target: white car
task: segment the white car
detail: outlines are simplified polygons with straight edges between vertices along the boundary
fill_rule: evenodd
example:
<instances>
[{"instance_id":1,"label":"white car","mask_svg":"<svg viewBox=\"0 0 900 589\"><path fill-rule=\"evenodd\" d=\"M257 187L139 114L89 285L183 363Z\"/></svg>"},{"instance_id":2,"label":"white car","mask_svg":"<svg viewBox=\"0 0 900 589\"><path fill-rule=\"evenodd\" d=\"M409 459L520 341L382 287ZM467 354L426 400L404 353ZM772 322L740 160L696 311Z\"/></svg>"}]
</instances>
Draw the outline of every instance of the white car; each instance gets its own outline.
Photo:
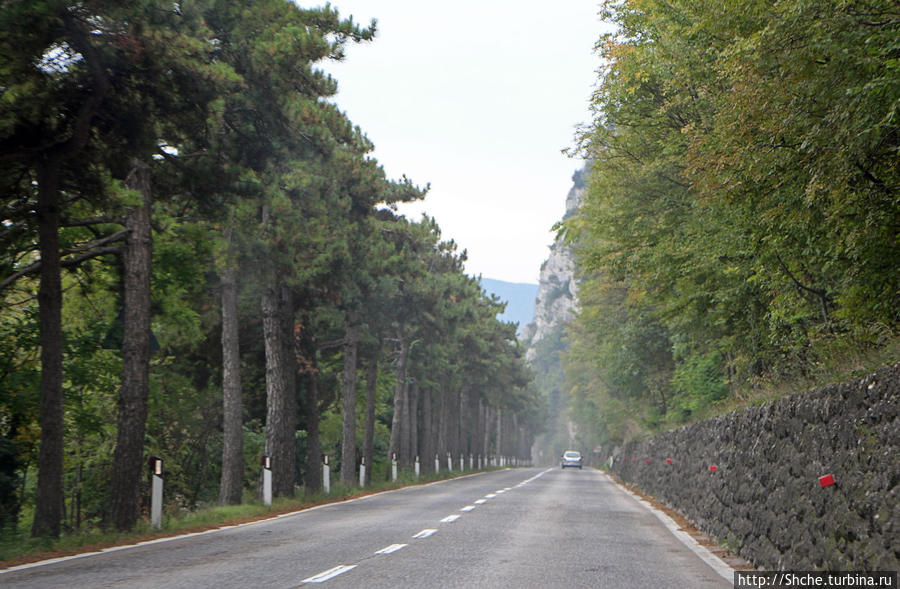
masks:
<instances>
[{"instance_id":1,"label":"white car","mask_svg":"<svg viewBox=\"0 0 900 589\"><path fill-rule=\"evenodd\" d=\"M579 451L574 451L570 450L565 452L564 453L561 460L561 468L565 469L567 467L577 467L578 469L582 469L582 456Z\"/></svg>"}]
</instances>

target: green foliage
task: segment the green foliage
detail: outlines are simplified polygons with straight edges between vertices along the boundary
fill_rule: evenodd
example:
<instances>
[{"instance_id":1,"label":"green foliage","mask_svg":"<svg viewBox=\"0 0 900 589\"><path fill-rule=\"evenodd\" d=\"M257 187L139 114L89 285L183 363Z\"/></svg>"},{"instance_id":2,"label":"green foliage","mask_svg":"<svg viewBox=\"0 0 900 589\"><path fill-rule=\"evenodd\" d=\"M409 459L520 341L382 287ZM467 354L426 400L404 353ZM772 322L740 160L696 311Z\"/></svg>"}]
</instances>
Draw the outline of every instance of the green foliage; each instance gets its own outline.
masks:
<instances>
[{"instance_id":1,"label":"green foliage","mask_svg":"<svg viewBox=\"0 0 900 589\"><path fill-rule=\"evenodd\" d=\"M582 415L593 414L592 407L588 407L585 399L575 394L570 394L562 364L562 357L569 349L569 344L564 334L565 326L558 325L538 342L531 364L534 375L533 388L541 395L544 414L540 416L542 434L536 443L540 458L555 457L561 455L568 447L568 425L570 417L566 401L570 401L572 414ZM584 442L583 447L591 442Z\"/></svg>"},{"instance_id":2,"label":"green foliage","mask_svg":"<svg viewBox=\"0 0 900 589\"><path fill-rule=\"evenodd\" d=\"M896 233L900 212L898 167L900 83L896 15L882 2L829 0L710 2L628 0L603 4L602 16L619 27L596 44L605 65L594 98L595 125L583 136L582 147L592 161L588 193L579 213L563 224L576 249L583 285L579 292L583 310L573 331L570 376L585 428L602 428L613 442L634 434L641 423L678 422L762 378L810 375L829 362L834 347L874 348L890 340L873 332L895 333L900 324L900 284L895 269L900 258ZM588 381L574 373L588 368L596 380Z\"/></svg>"},{"instance_id":3,"label":"green foliage","mask_svg":"<svg viewBox=\"0 0 900 589\"><path fill-rule=\"evenodd\" d=\"M339 385L343 359L340 347L325 344L341 336L352 317L361 322L362 356L379 361L374 470L385 475L395 379L390 341L402 324L415 339L412 363L423 388L443 379L470 397L516 416L522 428L534 428L541 408L531 392L512 327L495 319L502 307L463 272L463 258L430 218L415 223L394 214L394 203L422 198L426 191L405 178L391 181L370 154L373 144L332 101L337 83L316 65L323 59L342 59L345 43L372 40L375 29L344 20L332 7L305 9L285 0L257 0L241 3L212 0L181 4L145 0L129 3L13 3L0 12L0 191L0 410L0 528L15 528L19 515L32 513L39 424L40 342L36 302L38 173L52 161L63 215L59 229L63 272L64 528L77 535L98 525L106 508L122 374L121 343L123 216L139 200L124 186L135 160L151 165L153 202L152 331L154 342L144 453L165 458L168 512L187 510L216 501L223 443L220 272L232 268L237 275L243 414L244 497L255 497L259 457L265 452L267 407L265 343L261 331L260 293L276 281L290 290L294 304L285 315L299 375L293 395L304 399L314 383L319 389L319 405L291 416L298 456L295 472L309 471L304 450L316 442L309 414L321 416L321 448L335 458L340 431Z\"/></svg>"},{"instance_id":4,"label":"green foliage","mask_svg":"<svg viewBox=\"0 0 900 589\"><path fill-rule=\"evenodd\" d=\"M678 401L678 406L677 410L683 412L683 417L687 417L710 404L723 399L729 395L729 388L723 368L723 358L718 352L714 351L703 355L692 355L680 361L674 371L672 377L672 385Z\"/></svg>"}]
</instances>

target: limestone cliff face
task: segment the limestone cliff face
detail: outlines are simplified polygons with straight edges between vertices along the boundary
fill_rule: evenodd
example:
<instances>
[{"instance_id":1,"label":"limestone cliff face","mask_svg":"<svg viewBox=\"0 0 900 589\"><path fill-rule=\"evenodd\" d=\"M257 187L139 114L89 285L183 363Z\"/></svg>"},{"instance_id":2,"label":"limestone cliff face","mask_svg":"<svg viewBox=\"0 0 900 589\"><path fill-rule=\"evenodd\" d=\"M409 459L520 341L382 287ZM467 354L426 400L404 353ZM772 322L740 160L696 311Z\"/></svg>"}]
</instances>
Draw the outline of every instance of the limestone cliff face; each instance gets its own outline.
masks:
<instances>
[{"instance_id":1,"label":"limestone cliff face","mask_svg":"<svg viewBox=\"0 0 900 589\"><path fill-rule=\"evenodd\" d=\"M528 347L526 354L528 360L534 360L537 344L546 336L557 328L573 319L577 293L574 272L573 252L560 237L550 248L550 255L541 268L535 310L534 320L523 329L522 339ZM565 219L574 214L585 192L586 169L582 168L573 175L573 185L567 197Z\"/></svg>"}]
</instances>

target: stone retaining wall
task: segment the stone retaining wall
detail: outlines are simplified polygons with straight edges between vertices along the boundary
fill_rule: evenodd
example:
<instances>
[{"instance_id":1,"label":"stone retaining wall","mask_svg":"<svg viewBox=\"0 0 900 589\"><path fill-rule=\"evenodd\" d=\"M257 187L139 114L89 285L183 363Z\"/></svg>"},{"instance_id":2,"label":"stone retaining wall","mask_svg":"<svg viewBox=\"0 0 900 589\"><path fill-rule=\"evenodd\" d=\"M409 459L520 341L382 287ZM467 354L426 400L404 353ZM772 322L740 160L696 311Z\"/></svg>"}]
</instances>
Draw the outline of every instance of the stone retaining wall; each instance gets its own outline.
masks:
<instances>
[{"instance_id":1,"label":"stone retaining wall","mask_svg":"<svg viewBox=\"0 0 900 589\"><path fill-rule=\"evenodd\" d=\"M859 380L791 396L624 445L613 459L612 473L677 510L717 540L761 568L788 570L895 570L900 569L900 363ZM822 488L818 477L833 475L836 484Z\"/></svg>"}]
</instances>

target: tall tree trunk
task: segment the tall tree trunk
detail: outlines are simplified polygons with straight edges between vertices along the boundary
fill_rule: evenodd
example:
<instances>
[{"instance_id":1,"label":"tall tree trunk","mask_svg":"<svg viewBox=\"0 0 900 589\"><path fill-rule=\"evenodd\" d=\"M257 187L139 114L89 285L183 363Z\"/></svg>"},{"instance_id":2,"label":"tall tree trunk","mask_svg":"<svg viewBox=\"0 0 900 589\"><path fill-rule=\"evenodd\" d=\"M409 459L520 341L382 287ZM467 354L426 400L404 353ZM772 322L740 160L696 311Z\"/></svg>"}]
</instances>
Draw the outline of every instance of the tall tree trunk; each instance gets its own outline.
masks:
<instances>
[{"instance_id":1,"label":"tall tree trunk","mask_svg":"<svg viewBox=\"0 0 900 589\"><path fill-rule=\"evenodd\" d=\"M409 352L409 343L401 328L400 337L400 349L398 359L394 398L394 408L389 451L401 458L403 448L404 428L407 424L406 419L406 395L407 363Z\"/></svg>"},{"instance_id":2,"label":"tall tree trunk","mask_svg":"<svg viewBox=\"0 0 900 589\"><path fill-rule=\"evenodd\" d=\"M423 466L426 470L433 471L433 461L435 449L432 403L432 389L429 387L424 390L420 390L422 410L422 433L421 437L422 443L420 451L421 461Z\"/></svg>"},{"instance_id":3,"label":"tall tree trunk","mask_svg":"<svg viewBox=\"0 0 900 589\"><path fill-rule=\"evenodd\" d=\"M469 426L471 422L469 408L467 404L468 400L468 396L465 390L460 390L459 397L459 409L458 413L459 417L458 423L459 439L459 453L462 455L468 455L468 440Z\"/></svg>"},{"instance_id":4,"label":"tall tree trunk","mask_svg":"<svg viewBox=\"0 0 900 589\"><path fill-rule=\"evenodd\" d=\"M497 456L503 456L503 444L506 440L503 434L503 407L497 407Z\"/></svg>"},{"instance_id":5,"label":"tall tree trunk","mask_svg":"<svg viewBox=\"0 0 900 589\"><path fill-rule=\"evenodd\" d=\"M463 391L460 400L460 413L463 414L459 424L460 438L460 451L467 456L472 453L472 449L474 445L472 441L473 432L476 422L472 408L469 391Z\"/></svg>"},{"instance_id":6,"label":"tall tree trunk","mask_svg":"<svg viewBox=\"0 0 900 589\"><path fill-rule=\"evenodd\" d=\"M365 460L366 467L365 480L366 485L370 485L374 458L374 444L375 412L377 385L378 363L378 355L377 351L375 355L368 365L368 371L366 383L366 414L363 455Z\"/></svg>"},{"instance_id":7,"label":"tall tree trunk","mask_svg":"<svg viewBox=\"0 0 900 589\"><path fill-rule=\"evenodd\" d=\"M465 442L466 424L466 408L465 403L466 395L464 390L460 389L457 394L456 421L456 428L457 442L456 451L458 455L464 454L466 450Z\"/></svg>"},{"instance_id":8,"label":"tall tree trunk","mask_svg":"<svg viewBox=\"0 0 900 589\"><path fill-rule=\"evenodd\" d=\"M299 335L299 351L304 369L302 373L306 385L305 406L307 442L306 469L304 483L307 492L320 492L323 487L322 469L320 465L321 457L321 450L319 426L319 406L318 383L317 350L311 332L307 327L311 322L305 315L302 319L302 328Z\"/></svg>"},{"instance_id":9,"label":"tall tree trunk","mask_svg":"<svg viewBox=\"0 0 900 589\"><path fill-rule=\"evenodd\" d=\"M219 499L221 504L240 504L242 499L243 483L243 466L242 389L240 363L236 271L230 255L222 272L221 296L222 306L222 335L221 339L223 359L223 439L222 468ZM229 255L231 252L231 228L227 232Z\"/></svg>"},{"instance_id":10,"label":"tall tree trunk","mask_svg":"<svg viewBox=\"0 0 900 589\"><path fill-rule=\"evenodd\" d=\"M39 229L39 244L41 264L38 299L40 320L41 362L41 397L40 410L41 442L38 461L38 478L32 536L59 536L60 532L63 504L63 396L62 392L63 370L61 265L59 235L60 213L58 198L59 169L55 161L41 164L38 169L38 201L37 214Z\"/></svg>"},{"instance_id":11,"label":"tall tree trunk","mask_svg":"<svg viewBox=\"0 0 900 589\"><path fill-rule=\"evenodd\" d=\"M513 413L511 421L510 454L516 457L520 457L520 448L521 434L518 422L518 417L516 413Z\"/></svg>"},{"instance_id":12,"label":"tall tree trunk","mask_svg":"<svg viewBox=\"0 0 900 589\"><path fill-rule=\"evenodd\" d=\"M341 467L341 482L347 485L353 485L356 480L356 390L357 356L359 329L355 314L351 312L348 316L348 323L345 336L343 366L343 385Z\"/></svg>"},{"instance_id":13,"label":"tall tree trunk","mask_svg":"<svg viewBox=\"0 0 900 589\"><path fill-rule=\"evenodd\" d=\"M59 232L61 209L59 198L60 178L62 163L81 151L90 139L93 119L111 85L105 69L100 66L90 43L79 48L81 37L77 35L69 39L77 42L76 49L82 54L89 72L92 91L76 112L66 119L71 121L69 139L50 148L48 155L37 164L38 197L37 214L41 267L38 297L41 350L40 412L41 442L38 459L38 475L32 536L59 536L64 507L63 473L64 436L62 310L61 263Z\"/></svg>"},{"instance_id":14,"label":"tall tree trunk","mask_svg":"<svg viewBox=\"0 0 900 589\"><path fill-rule=\"evenodd\" d=\"M284 379L282 375L283 370L280 337L281 333L278 322L278 289L277 280L271 279L270 284L264 287L260 297L266 365L265 375L266 385L266 402L267 414L265 432L265 454L270 457L272 469L273 487L274 492L274 480L283 465L277 462L274 455L277 450L278 432L276 425L284 412L283 403L283 390Z\"/></svg>"},{"instance_id":15,"label":"tall tree trunk","mask_svg":"<svg viewBox=\"0 0 900 589\"><path fill-rule=\"evenodd\" d=\"M490 441L491 437L491 411L489 403L485 400L483 407L483 428L482 453L486 462L491 453Z\"/></svg>"},{"instance_id":16,"label":"tall tree trunk","mask_svg":"<svg viewBox=\"0 0 900 589\"><path fill-rule=\"evenodd\" d=\"M295 321L295 298L294 293L286 284L282 283L279 301L279 319L282 331L281 341L284 367L283 375L285 396L284 401L285 418L281 422L281 428L280 437L282 441L285 463L289 465L281 482L282 486L279 494L289 497L293 497L297 478L297 464L296 439L298 406L297 391L297 342L299 334L299 328Z\"/></svg>"},{"instance_id":17,"label":"tall tree trunk","mask_svg":"<svg viewBox=\"0 0 900 589\"><path fill-rule=\"evenodd\" d=\"M19 485L25 474L25 468L17 447L13 442L19 432L18 423L19 419L13 418L8 424L9 429L4 435L0 435L0 536L6 529L17 529L19 520L22 495Z\"/></svg>"},{"instance_id":18,"label":"tall tree trunk","mask_svg":"<svg viewBox=\"0 0 900 589\"><path fill-rule=\"evenodd\" d=\"M410 388L408 380L408 368L405 372L407 376L401 384L402 388L402 396L400 434L400 448L398 454L398 460L402 466L408 466L411 461L410 456L411 451L410 438L411 425L410 402Z\"/></svg>"},{"instance_id":19,"label":"tall tree trunk","mask_svg":"<svg viewBox=\"0 0 900 589\"><path fill-rule=\"evenodd\" d=\"M278 278L273 278L270 284L262 290L261 303L266 362L267 411L265 440L266 454L271 458L272 472L272 488L274 496L292 495L294 463L291 449L294 445L292 440L289 449L285 439L285 433L288 429L287 421L294 417L288 414L288 405L285 372L289 369L285 361L285 352L281 282Z\"/></svg>"},{"instance_id":20,"label":"tall tree trunk","mask_svg":"<svg viewBox=\"0 0 900 589\"><path fill-rule=\"evenodd\" d=\"M319 427L318 388L318 375L315 370L307 374L308 384L306 391L307 442L307 454L306 461L307 467L304 482L307 491L315 493L323 489L322 467L320 469L321 449Z\"/></svg>"},{"instance_id":21,"label":"tall tree trunk","mask_svg":"<svg viewBox=\"0 0 900 589\"><path fill-rule=\"evenodd\" d=\"M454 460L457 458L460 452L460 394L458 390L454 389L448 401L448 451L451 453Z\"/></svg>"},{"instance_id":22,"label":"tall tree trunk","mask_svg":"<svg viewBox=\"0 0 900 589\"><path fill-rule=\"evenodd\" d=\"M503 407L497 407L497 456L503 456Z\"/></svg>"},{"instance_id":23,"label":"tall tree trunk","mask_svg":"<svg viewBox=\"0 0 900 589\"><path fill-rule=\"evenodd\" d=\"M475 453L478 454L484 459L484 440L485 426L487 421L484 410L484 399L478 397L478 434L474 441Z\"/></svg>"},{"instance_id":24,"label":"tall tree trunk","mask_svg":"<svg viewBox=\"0 0 900 589\"><path fill-rule=\"evenodd\" d=\"M138 515L138 504L141 476L144 466L143 453L148 406L151 343L150 320L150 288L152 251L150 167L135 159L125 185L141 194L142 203L128 212L126 226L129 231L123 258L124 286L124 318L122 352L123 372L119 401L117 442L114 454L111 486L110 521L118 530L129 530L135 525Z\"/></svg>"},{"instance_id":25,"label":"tall tree trunk","mask_svg":"<svg viewBox=\"0 0 900 589\"><path fill-rule=\"evenodd\" d=\"M442 377L439 382L439 386L436 401L433 405L433 409L436 413L434 424L436 431L437 441L435 451L439 456L441 463L445 460L448 449L447 430L448 425L447 412L447 389L446 378Z\"/></svg>"},{"instance_id":26,"label":"tall tree trunk","mask_svg":"<svg viewBox=\"0 0 900 589\"><path fill-rule=\"evenodd\" d=\"M418 421L418 408L419 394L418 381L414 378L411 380L407 394L408 398L409 414L409 450L405 466L410 466L414 461L419 452Z\"/></svg>"},{"instance_id":27,"label":"tall tree trunk","mask_svg":"<svg viewBox=\"0 0 900 589\"><path fill-rule=\"evenodd\" d=\"M495 455L494 449L493 440L496 435L495 429L497 420L494 414L495 410L490 404L486 404L485 413L486 424L484 446L485 444L485 454L491 456Z\"/></svg>"},{"instance_id":28,"label":"tall tree trunk","mask_svg":"<svg viewBox=\"0 0 900 589\"><path fill-rule=\"evenodd\" d=\"M482 402L480 397L477 397L477 402L472 402L470 408L471 417L470 446L470 453L475 455L480 453L480 441L483 435L482 432Z\"/></svg>"}]
</instances>

